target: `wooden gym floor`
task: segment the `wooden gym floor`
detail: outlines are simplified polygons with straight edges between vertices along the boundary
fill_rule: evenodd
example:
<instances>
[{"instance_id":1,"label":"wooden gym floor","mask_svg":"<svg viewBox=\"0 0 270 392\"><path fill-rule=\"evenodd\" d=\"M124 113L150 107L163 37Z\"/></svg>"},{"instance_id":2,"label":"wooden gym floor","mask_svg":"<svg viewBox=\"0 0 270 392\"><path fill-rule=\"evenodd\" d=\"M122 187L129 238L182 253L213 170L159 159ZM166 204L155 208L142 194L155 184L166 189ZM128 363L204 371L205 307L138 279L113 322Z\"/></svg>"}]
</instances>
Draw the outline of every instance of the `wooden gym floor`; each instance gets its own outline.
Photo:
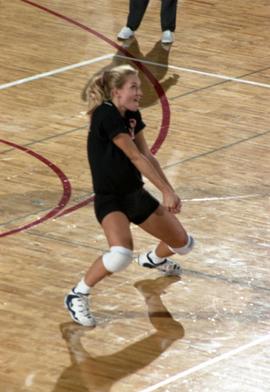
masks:
<instances>
[{"instance_id":1,"label":"wooden gym floor","mask_svg":"<svg viewBox=\"0 0 270 392\"><path fill-rule=\"evenodd\" d=\"M265 392L270 390L270 308L269 304L270 286L269 258L270 252L269 198L270 188L270 23L270 3L265 0L250 1L240 0L182 0L178 7L176 41L170 49L160 45L159 1L152 0L135 39L124 46L116 40L116 34L126 22L128 2L123 0L87 1L40 1L14 0L1 2L0 28L1 54L0 98L1 112L0 144L1 152L1 257L0 392L87 392L151 392ZM91 305L99 323L95 329L83 328L71 322L63 306L63 296L74 285L97 255L106 250L106 241L93 213L92 188L86 156L87 119L79 94L88 78L105 67L129 61L139 66L144 92L142 111L147 126L146 135L166 174L184 202L180 220L197 241L195 250L187 257L177 257L184 268L181 279L160 277L156 271L144 270L135 263L127 270L100 283L94 291ZM153 247L155 240L134 226L135 254ZM158 193L147 182L146 186L159 197Z\"/></svg>"}]
</instances>

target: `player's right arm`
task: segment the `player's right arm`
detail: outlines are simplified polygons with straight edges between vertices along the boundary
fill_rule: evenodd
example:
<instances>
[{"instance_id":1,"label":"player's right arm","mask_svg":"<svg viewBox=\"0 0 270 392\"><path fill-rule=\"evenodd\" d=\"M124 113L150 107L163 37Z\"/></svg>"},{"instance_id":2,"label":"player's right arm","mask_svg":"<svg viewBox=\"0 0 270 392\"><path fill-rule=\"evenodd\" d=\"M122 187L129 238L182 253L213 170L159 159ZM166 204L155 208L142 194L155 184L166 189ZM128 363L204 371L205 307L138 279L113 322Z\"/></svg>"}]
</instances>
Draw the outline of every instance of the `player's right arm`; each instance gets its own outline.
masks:
<instances>
[{"instance_id":1,"label":"player's right arm","mask_svg":"<svg viewBox=\"0 0 270 392\"><path fill-rule=\"evenodd\" d=\"M148 158L143 154L142 154L128 134L124 133L120 133L113 138L114 144L123 151L125 155L129 158L134 165L140 172L144 176L154 185L159 189L163 196L163 204L170 212L175 213L180 212L180 208L181 204L180 200L178 196L171 187L160 174L158 171Z\"/></svg>"}]
</instances>

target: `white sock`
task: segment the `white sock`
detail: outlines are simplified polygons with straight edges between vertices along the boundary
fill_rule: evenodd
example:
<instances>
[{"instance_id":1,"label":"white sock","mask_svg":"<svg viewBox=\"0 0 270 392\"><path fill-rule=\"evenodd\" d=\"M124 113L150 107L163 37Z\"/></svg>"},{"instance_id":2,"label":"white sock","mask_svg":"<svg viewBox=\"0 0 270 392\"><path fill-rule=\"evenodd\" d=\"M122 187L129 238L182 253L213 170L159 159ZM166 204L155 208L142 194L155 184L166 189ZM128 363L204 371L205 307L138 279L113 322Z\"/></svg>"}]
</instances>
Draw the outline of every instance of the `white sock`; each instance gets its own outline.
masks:
<instances>
[{"instance_id":1,"label":"white sock","mask_svg":"<svg viewBox=\"0 0 270 392\"><path fill-rule=\"evenodd\" d=\"M90 289L91 289L85 282L83 278L81 280L76 286L74 290L77 293L85 294L89 294L90 293Z\"/></svg>"},{"instance_id":2,"label":"white sock","mask_svg":"<svg viewBox=\"0 0 270 392\"><path fill-rule=\"evenodd\" d=\"M150 252L149 256L153 262L153 263L158 264L165 260L165 257L162 257L162 258L156 255L156 250L154 250Z\"/></svg>"}]
</instances>

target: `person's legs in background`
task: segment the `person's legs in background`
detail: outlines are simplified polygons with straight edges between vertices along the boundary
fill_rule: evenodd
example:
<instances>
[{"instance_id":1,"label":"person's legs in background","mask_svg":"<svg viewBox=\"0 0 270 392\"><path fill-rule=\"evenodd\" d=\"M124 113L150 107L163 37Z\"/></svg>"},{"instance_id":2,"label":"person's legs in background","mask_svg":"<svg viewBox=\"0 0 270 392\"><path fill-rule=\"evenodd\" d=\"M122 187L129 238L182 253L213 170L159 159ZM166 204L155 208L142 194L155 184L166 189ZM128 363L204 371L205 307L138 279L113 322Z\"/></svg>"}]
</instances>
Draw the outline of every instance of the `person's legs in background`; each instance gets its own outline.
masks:
<instances>
[{"instance_id":1,"label":"person's legs in background","mask_svg":"<svg viewBox=\"0 0 270 392\"><path fill-rule=\"evenodd\" d=\"M165 44L169 44L173 42L174 40L174 33L176 26L177 3L177 0L160 0L162 1L160 14L161 24L162 33L161 42Z\"/></svg>"},{"instance_id":2,"label":"person's legs in background","mask_svg":"<svg viewBox=\"0 0 270 392\"><path fill-rule=\"evenodd\" d=\"M130 38L134 35L134 31L137 30L142 20L147 7L149 3L149 0L130 0L129 3L129 12L127 21L127 25L123 27L120 31L117 36L118 39L125 40Z\"/></svg>"}]
</instances>

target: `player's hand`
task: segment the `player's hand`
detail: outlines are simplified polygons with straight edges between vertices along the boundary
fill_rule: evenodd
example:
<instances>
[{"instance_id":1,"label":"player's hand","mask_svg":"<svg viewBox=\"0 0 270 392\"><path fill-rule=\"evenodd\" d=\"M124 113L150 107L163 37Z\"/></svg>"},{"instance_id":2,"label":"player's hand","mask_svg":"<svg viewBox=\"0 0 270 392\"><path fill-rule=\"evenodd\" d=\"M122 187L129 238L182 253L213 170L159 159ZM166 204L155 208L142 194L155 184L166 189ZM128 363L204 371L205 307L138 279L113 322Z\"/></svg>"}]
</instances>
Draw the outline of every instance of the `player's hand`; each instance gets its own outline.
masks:
<instances>
[{"instance_id":1,"label":"player's hand","mask_svg":"<svg viewBox=\"0 0 270 392\"><path fill-rule=\"evenodd\" d=\"M168 209L168 211L174 214L178 213L181 211L181 207L182 205L181 200L176 193L173 190L168 192L168 191L163 193L163 206Z\"/></svg>"}]
</instances>

